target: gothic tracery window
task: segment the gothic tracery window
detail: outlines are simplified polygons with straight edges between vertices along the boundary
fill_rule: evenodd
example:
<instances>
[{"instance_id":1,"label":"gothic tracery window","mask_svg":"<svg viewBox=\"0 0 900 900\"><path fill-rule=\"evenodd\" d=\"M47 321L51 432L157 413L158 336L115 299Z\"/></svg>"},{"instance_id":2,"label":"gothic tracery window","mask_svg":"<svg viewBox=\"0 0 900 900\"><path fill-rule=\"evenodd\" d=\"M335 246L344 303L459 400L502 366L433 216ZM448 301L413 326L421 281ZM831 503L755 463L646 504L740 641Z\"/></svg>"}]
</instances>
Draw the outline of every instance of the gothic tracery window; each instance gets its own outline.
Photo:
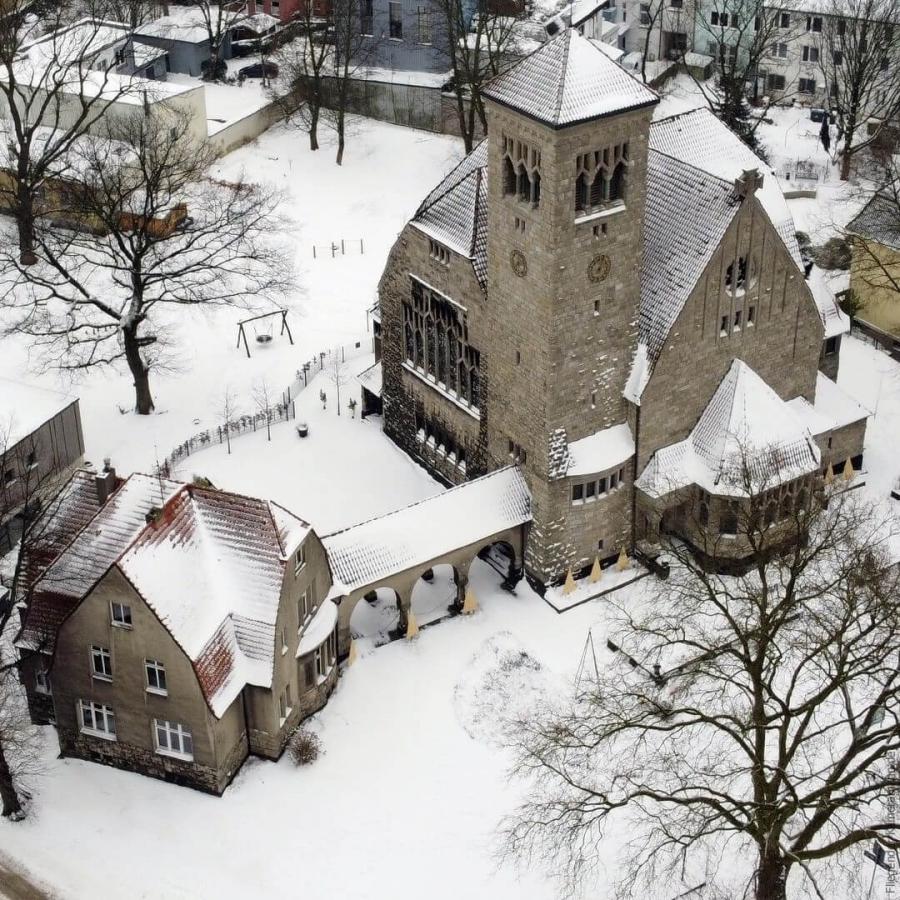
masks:
<instances>
[{"instance_id":1,"label":"gothic tracery window","mask_svg":"<svg viewBox=\"0 0 900 900\"><path fill-rule=\"evenodd\" d=\"M579 213L590 213L624 202L626 198L627 178L628 142L579 155L576 160L575 197L575 210Z\"/></svg>"},{"instance_id":2,"label":"gothic tracery window","mask_svg":"<svg viewBox=\"0 0 900 900\"><path fill-rule=\"evenodd\" d=\"M529 203L534 207L539 206L541 185L540 167L541 157L538 150L519 140L503 136L503 195L515 195L520 201Z\"/></svg>"}]
</instances>

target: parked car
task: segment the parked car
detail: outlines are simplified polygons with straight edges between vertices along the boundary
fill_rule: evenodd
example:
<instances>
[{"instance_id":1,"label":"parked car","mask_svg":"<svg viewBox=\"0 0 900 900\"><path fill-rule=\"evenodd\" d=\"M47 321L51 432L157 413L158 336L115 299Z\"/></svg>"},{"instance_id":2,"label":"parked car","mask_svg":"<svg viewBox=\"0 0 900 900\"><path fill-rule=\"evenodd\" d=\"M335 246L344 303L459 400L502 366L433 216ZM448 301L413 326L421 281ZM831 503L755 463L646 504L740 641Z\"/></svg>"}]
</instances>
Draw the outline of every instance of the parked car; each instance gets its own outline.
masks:
<instances>
[{"instance_id":1,"label":"parked car","mask_svg":"<svg viewBox=\"0 0 900 900\"><path fill-rule=\"evenodd\" d=\"M277 77L279 73L279 69L277 65L273 63L257 63L242 67L239 71L239 76L241 79L252 78L273 78Z\"/></svg>"}]
</instances>

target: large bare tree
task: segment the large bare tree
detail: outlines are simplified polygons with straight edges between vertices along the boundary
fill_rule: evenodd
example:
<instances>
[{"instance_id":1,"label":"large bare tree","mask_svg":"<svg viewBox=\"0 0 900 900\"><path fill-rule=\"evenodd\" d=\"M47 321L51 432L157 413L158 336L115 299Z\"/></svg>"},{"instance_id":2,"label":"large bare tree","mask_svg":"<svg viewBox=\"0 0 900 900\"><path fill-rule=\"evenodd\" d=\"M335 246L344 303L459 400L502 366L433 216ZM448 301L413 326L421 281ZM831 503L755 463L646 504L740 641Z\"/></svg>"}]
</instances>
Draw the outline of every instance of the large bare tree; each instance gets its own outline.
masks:
<instances>
[{"instance_id":1,"label":"large bare tree","mask_svg":"<svg viewBox=\"0 0 900 900\"><path fill-rule=\"evenodd\" d=\"M231 31L249 18L248 9L245 3L214 0L196 0L190 5L197 10L201 22L206 31L209 45L209 59L205 77L213 81L219 81L224 77L225 61L223 54L227 39Z\"/></svg>"},{"instance_id":2,"label":"large bare tree","mask_svg":"<svg viewBox=\"0 0 900 900\"><path fill-rule=\"evenodd\" d=\"M829 104L837 126L840 145L841 180L849 179L854 157L878 140L884 128L894 128L900 109L900 20L894 0L831 0L820 18L821 31L816 34L819 61L829 99Z\"/></svg>"},{"instance_id":3,"label":"large bare tree","mask_svg":"<svg viewBox=\"0 0 900 900\"><path fill-rule=\"evenodd\" d=\"M11 0L3 5L4 14L0 18L0 127L0 167L8 177L0 179L0 204L11 212L16 220L20 258L25 264L35 262L35 223L49 184L68 173L73 145L83 133L96 129L110 104L139 89L140 80L119 77L115 71L118 64L113 56L97 54L116 32L102 21L87 20L71 25L71 4L64 2L48 6L37 25L27 24L26 13L31 7L29 0Z\"/></svg>"},{"instance_id":4,"label":"large bare tree","mask_svg":"<svg viewBox=\"0 0 900 900\"><path fill-rule=\"evenodd\" d=\"M576 880L596 865L602 840L629 836L619 851L622 896L656 896L651 888L688 872L714 881L717 868L726 895L785 900L792 873L818 897L851 896L839 879L855 875L864 845L900 848L896 808L883 802L900 788L900 771L893 756L900 747L900 577L887 552L888 520L839 481L823 493L812 481L781 487L755 478L756 498L728 508L727 533L702 549L742 541L749 550L749 569L729 576L710 572L680 540L664 541L674 572L644 601L612 603L607 635L611 651L596 679L585 682L573 701L521 718L513 730L517 772L529 778L530 795L505 830L506 848L516 855L536 859Z\"/></svg>"},{"instance_id":5,"label":"large bare tree","mask_svg":"<svg viewBox=\"0 0 900 900\"><path fill-rule=\"evenodd\" d=\"M211 179L206 172L213 159L209 147L194 140L190 118L182 115L146 116L139 114L120 123L113 131L114 141L85 141L79 147L81 178L68 183L63 206L72 220L69 228L40 227L36 235L41 264L18 269L17 302L21 311L9 327L29 335L53 365L75 370L126 363L134 382L136 412L147 415L154 409L149 372L163 363L165 345L178 324L178 310L280 300L293 281L289 253L273 236L279 229L278 194L272 189L242 181L228 183Z\"/></svg>"}]
</instances>

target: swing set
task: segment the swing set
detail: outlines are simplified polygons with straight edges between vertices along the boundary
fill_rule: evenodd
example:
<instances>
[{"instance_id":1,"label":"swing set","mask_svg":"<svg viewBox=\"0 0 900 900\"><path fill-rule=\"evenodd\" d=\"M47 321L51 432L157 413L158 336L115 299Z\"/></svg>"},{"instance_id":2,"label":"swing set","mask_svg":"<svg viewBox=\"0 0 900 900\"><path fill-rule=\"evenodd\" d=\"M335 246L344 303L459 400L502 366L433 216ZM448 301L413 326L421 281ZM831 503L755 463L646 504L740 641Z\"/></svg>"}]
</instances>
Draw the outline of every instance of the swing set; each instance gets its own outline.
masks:
<instances>
[{"instance_id":1,"label":"swing set","mask_svg":"<svg viewBox=\"0 0 900 900\"><path fill-rule=\"evenodd\" d=\"M253 324L253 329L255 341L262 346L267 346L273 341L273 328L272 317L280 316L281 320L280 336L286 332L291 345L295 344L287 321L287 310L283 308L248 318L239 322L236 347L240 348L242 340L245 348L247 357L251 357L245 326L264 320L270 320L267 326Z\"/></svg>"}]
</instances>

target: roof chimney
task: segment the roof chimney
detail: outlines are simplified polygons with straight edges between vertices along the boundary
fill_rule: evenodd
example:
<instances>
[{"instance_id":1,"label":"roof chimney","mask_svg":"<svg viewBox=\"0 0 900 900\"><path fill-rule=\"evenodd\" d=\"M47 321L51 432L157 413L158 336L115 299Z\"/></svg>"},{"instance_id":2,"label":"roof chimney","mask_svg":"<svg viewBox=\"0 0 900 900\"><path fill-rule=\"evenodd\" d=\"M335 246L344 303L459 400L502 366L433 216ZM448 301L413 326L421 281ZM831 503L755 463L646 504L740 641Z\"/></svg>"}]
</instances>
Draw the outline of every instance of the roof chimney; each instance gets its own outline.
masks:
<instances>
[{"instance_id":1,"label":"roof chimney","mask_svg":"<svg viewBox=\"0 0 900 900\"><path fill-rule=\"evenodd\" d=\"M743 170L741 175L735 181L735 193L738 198L743 199L754 194L763 185L764 177L757 168Z\"/></svg>"},{"instance_id":2,"label":"roof chimney","mask_svg":"<svg viewBox=\"0 0 900 900\"><path fill-rule=\"evenodd\" d=\"M95 476L95 482L98 504L103 506L115 489L117 480L115 469L111 466L109 458L105 458L103 471Z\"/></svg>"}]
</instances>

